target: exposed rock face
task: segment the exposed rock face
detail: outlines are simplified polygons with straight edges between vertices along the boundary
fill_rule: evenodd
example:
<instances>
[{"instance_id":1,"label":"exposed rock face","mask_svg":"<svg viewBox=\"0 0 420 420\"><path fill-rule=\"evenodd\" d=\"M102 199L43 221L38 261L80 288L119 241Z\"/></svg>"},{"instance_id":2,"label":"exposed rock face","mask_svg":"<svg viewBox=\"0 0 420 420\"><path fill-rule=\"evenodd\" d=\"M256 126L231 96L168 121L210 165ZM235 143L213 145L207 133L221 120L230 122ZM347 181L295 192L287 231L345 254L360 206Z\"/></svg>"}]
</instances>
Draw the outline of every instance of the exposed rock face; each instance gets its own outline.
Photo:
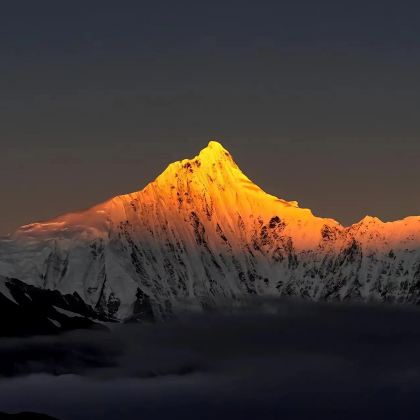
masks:
<instances>
[{"instance_id":1,"label":"exposed rock face","mask_svg":"<svg viewBox=\"0 0 420 420\"><path fill-rule=\"evenodd\" d=\"M173 163L154 181L138 192L117 197L83 212L67 214L51 221L24 226L10 237L0 242L0 274L18 279L41 288L56 289L64 293L77 292L82 299L102 314L120 319L165 316L179 302L188 299L200 306L216 303L219 298L239 298L246 295L277 295L298 296L314 300L330 300L358 299L418 303L420 299L420 217L411 217L391 223L383 223L378 218L367 217L355 225L344 227L334 220L314 216L310 210L299 208L297 202L289 202L267 194L249 180L239 169L228 152L218 142L212 142L194 158Z\"/></svg>"},{"instance_id":2,"label":"exposed rock face","mask_svg":"<svg viewBox=\"0 0 420 420\"><path fill-rule=\"evenodd\" d=\"M89 329L93 328L100 329L106 328L98 321L109 321L111 320L100 315L88 305L75 293L71 295L64 295L57 291L43 289L32 286L15 279L5 279L0 276L0 337L7 336L24 336L46 334L50 335L76 329ZM7 365L8 361L2 361Z\"/></svg>"}]
</instances>

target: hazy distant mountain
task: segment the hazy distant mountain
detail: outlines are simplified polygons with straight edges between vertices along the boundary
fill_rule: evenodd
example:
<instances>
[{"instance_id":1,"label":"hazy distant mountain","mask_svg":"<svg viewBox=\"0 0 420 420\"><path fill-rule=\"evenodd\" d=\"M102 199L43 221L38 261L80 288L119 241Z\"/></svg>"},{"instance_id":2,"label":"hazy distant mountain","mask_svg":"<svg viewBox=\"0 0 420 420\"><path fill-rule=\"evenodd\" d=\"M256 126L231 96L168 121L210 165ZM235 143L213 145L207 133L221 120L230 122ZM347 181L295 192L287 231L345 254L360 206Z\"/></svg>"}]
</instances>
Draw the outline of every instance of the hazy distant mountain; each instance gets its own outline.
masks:
<instances>
[{"instance_id":1,"label":"hazy distant mountain","mask_svg":"<svg viewBox=\"0 0 420 420\"><path fill-rule=\"evenodd\" d=\"M57 290L64 294L75 294L99 313L121 319L131 318L146 319L164 316L186 300L199 307L217 304L219 299L239 299L246 295L295 296L313 300L370 300L415 303L420 301L420 215L385 224L375 217L368 217L349 227L344 227L334 220L314 216L310 210L300 208L296 202L289 202L265 193L242 173L229 154L219 143L213 141L194 158L173 163L154 181L138 192L116 197L85 211L67 214L50 221L24 226L0 243L0 274L7 278L15 278L38 288Z\"/></svg>"},{"instance_id":2,"label":"hazy distant mountain","mask_svg":"<svg viewBox=\"0 0 420 420\"><path fill-rule=\"evenodd\" d=\"M47 415L35 413L28 412L24 412L22 413L13 413L15 414L0 413L0 420L58 420L54 417L52 417Z\"/></svg>"}]
</instances>

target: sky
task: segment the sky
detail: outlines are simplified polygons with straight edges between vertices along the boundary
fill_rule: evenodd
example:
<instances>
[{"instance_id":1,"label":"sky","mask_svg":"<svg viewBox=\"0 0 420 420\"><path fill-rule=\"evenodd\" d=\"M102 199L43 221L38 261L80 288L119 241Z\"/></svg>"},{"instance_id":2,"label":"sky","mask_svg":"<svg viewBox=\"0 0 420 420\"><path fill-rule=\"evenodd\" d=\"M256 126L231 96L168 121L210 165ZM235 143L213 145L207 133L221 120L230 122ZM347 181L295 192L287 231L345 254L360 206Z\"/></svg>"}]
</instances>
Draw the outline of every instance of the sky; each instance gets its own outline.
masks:
<instances>
[{"instance_id":1,"label":"sky","mask_svg":"<svg viewBox=\"0 0 420 420\"><path fill-rule=\"evenodd\" d=\"M420 156L420 126L419 109L420 87L420 6L414 2L238 1L75 1L69 2L17 0L0 5L0 235L6 234L20 225L49 218L68 211L82 209L119 194L139 190L156 177L171 161L194 156L212 139L217 139L229 150L242 170L265 191L312 209L315 214L336 219L348 226L368 214L391 220L420 213L418 187Z\"/></svg>"}]
</instances>

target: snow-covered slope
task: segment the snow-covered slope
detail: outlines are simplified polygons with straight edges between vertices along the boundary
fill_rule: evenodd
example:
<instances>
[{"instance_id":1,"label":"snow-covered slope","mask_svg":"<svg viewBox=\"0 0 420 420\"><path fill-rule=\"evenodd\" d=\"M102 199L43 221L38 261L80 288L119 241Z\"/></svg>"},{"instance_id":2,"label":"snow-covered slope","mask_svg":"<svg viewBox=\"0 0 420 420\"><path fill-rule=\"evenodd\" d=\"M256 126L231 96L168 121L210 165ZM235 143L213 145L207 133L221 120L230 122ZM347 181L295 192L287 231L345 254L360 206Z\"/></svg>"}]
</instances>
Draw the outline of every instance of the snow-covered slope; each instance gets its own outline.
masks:
<instances>
[{"instance_id":1,"label":"snow-covered slope","mask_svg":"<svg viewBox=\"0 0 420 420\"><path fill-rule=\"evenodd\" d=\"M152 308L155 316L165 315L186 298L200 306L217 303L219 298L235 299L250 294L299 296L311 299L370 299L417 303L420 298L420 216L385 224L376 218L367 217L355 225L344 227L334 220L314 216L310 210L300 208L296 202L289 202L265 193L242 173L229 154L219 143L213 141L194 158L173 163L154 181L138 192L117 197L83 212L67 214L45 223L36 223L23 227L0 243L0 275L12 277L42 288L57 289L63 293L77 292L84 301L101 312L120 318L147 316Z\"/></svg>"}]
</instances>

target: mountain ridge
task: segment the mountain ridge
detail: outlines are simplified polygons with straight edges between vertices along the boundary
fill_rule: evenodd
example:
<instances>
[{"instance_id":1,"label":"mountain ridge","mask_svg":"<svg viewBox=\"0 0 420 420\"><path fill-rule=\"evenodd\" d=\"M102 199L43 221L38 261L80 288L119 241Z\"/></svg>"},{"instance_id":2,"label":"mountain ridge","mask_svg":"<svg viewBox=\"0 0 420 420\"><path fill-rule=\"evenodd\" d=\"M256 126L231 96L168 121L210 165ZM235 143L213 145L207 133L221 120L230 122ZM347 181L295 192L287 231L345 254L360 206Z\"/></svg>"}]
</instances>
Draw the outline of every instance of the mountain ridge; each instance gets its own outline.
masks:
<instances>
[{"instance_id":1,"label":"mountain ridge","mask_svg":"<svg viewBox=\"0 0 420 420\"><path fill-rule=\"evenodd\" d=\"M104 205L116 199L132 196L133 194L140 193L150 185L157 181L157 179L172 172L174 168L176 168L180 165L187 164L197 160L204 155L206 155L209 150L217 150L219 155L227 154L235 167L239 169L229 152L216 140L210 140L207 146L199 152L199 154L192 158L183 159L170 163L156 178L141 189L134 192L128 193L118 194L107 199L98 204L82 209L76 211L68 212L46 220L33 222L18 227L15 231L1 237L0 240L5 240L11 237L18 231L22 229L28 229L32 227L43 225L53 224L56 220L60 220L65 217L83 214L88 211ZM344 228L347 229L366 221L376 220L382 224L390 224L396 222L407 220L416 219L420 217L420 215L411 215L398 219L383 221L378 216L367 214L359 220L349 225L344 224L333 218L314 215L321 218L332 220ZM266 192L243 174L253 187L276 200L278 200L286 205L300 208L298 202L294 200L291 201L282 199ZM308 208L301 208L312 212L312 210Z\"/></svg>"},{"instance_id":2,"label":"mountain ridge","mask_svg":"<svg viewBox=\"0 0 420 420\"><path fill-rule=\"evenodd\" d=\"M180 300L189 299L201 306L215 304L219 298L237 299L247 294L298 296L311 299L348 299L406 301L417 302L420 285L420 215L392 222L384 222L368 215L358 223L345 227L333 219L314 216L310 209L300 208L296 201L287 201L266 193L252 182L239 168L228 151L219 142L211 141L197 156L172 163L154 180L139 191L114 197L84 211L66 214L45 222L23 226L0 244L0 275L21 280L37 287L58 290L63 293L76 293L89 305L108 316L124 319L150 305L158 317L172 312Z\"/></svg>"}]
</instances>

